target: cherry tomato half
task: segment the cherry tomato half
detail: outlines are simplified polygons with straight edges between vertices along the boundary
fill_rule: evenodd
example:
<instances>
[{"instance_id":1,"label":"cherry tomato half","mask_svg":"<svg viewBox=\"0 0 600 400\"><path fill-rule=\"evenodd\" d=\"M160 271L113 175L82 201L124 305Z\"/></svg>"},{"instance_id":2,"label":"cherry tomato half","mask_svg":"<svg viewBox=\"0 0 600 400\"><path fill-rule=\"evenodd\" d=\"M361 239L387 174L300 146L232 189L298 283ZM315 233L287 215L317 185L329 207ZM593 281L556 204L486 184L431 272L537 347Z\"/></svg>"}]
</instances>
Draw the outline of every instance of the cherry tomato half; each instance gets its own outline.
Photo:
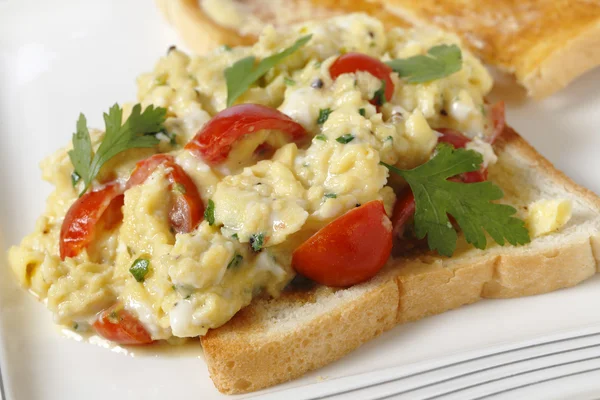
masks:
<instances>
[{"instance_id":1,"label":"cherry tomato half","mask_svg":"<svg viewBox=\"0 0 600 400\"><path fill-rule=\"evenodd\" d=\"M195 155L200 157L210 165L218 165L226 160L234 143L245 135L265 129L282 131L288 134L291 141L300 142L308 137L307 133L303 127L286 115L275 109L257 104L240 104L228 108L218 113L209 121L203 127L185 147Z\"/></svg>"},{"instance_id":2,"label":"cherry tomato half","mask_svg":"<svg viewBox=\"0 0 600 400\"><path fill-rule=\"evenodd\" d=\"M111 307L103 311L99 314L98 318L93 324L94 329L96 330L97 334L109 340L119 344L130 345L139 345L152 343L153 341L150 335L138 319L128 312L124 308L121 304L116 304Z\"/></svg>"},{"instance_id":3,"label":"cherry tomato half","mask_svg":"<svg viewBox=\"0 0 600 400\"><path fill-rule=\"evenodd\" d=\"M327 225L310 238L294 251L292 259L292 266L299 273L321 284L329 286L345 287L365 281L374 276L386 263L391 253L392 245L392 226L381 201L371 201L346 213Z\"/></svg>"},{"instance_id":4,"label":"cherry tomato half","mask_svg":"<svg viewBox=\"0 0 600 400\"><path fill-rule=\"evenodd\" d=\"M362 71L367 72L379 79L385 81L385 97L387 101L390 101L393 95L395 87L390 75L394 71L389 66L377 59L361 53L347 53L337 58L330 67L329 71L331 76L334 80L339 76L345 73L354 73L358 71ZM374 103L374 99L370 102L375 105L380 105Z\"/></svg>"},{"instance_id":5,"label":"cherry tomato half","mask_svg":"<svg viewBox=\"0 0 600 400\"><path fill-rule=\"evenodd\" d=\"M195 184L183 169L177 164L172 156L164 154L157 154L137 163L126 185L127 189L144 182L154 171L160 165L164 165L167 169L167 177L170 183L170 189L172 193L172 205L169 215L170 224L177 233L186 233L191 231L202 221L204 210L204 206L201 197Z\"/></svg>"},{"instance_id":6,"label":"cherry tomato half","mask_svg":"<svg viewBox=\"0 0 600 400\"><path fill-rule=\"evenodd\" d=\"M63 261L67 257L75 257L92 242L96 231L103 226L109 228L113 226L122 219L121 207L123 203L123 190L119 184L114 183L106 186L102 189L96 191L88 192L76 200L66 213L61 229L59 241L59 246L60 256ZM102 219L105 219L104 224L100 224Z\"/></svg>"}]
</instances>

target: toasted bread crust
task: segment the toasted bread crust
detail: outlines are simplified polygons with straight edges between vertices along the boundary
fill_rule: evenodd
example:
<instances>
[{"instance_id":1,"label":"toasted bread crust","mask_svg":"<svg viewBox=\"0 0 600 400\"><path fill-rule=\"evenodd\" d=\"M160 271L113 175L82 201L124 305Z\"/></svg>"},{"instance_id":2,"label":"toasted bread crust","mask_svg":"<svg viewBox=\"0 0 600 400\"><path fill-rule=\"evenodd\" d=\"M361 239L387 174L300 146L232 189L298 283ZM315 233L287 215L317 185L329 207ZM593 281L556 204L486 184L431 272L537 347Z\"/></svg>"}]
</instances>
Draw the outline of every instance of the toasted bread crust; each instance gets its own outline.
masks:
<instances>
[{"instance_id":1,"label":"toasted bread crust","mask_svg":"<svg viewBox=\"0 0 600 400\"><path fill-rule=\"evenodd\" d=\"M551 94L565 86L578 76L600 64L600 3L584 0L502 0L465 2L461 0L425 0L417 2L410 0L290 0L281 4L263 15L257 15L266 24L275 23L274 15L286 15L299 7L319 9L319 16L331 16L352 12L364 12L381 20L387 29L398 26L405 27L415 24L433 25L458 34L474 53L490 64L512 73L534 98L541 98ZM201 7L198 0L157 0L163 12L180 33L187 44L196 52L203 52L220 44L235 45L250 44L257 39L253 34L242 34L239 30L226 28L214 21ZM260 3L256 0L245 3Z\"/></svg>"},{"instance_id":2,"label":"toasted bread crust","mask_svg":"<svg viewBox=\"0 0 600 400\"><path fill-rule=\"evenodd\" d=\"M293 379L342 357L374 337L400 323L414 321L487 298L508 298L540 294L575 285L595 274L598 262L599 235L596 231L591 234L583 234L559 247L549 246L534 248L531 244L510 252L496 245L484 251L462 246L452 258L444 258L427 253L394 260L372 281L342 291L321 287L299 296L288 295L276 300L258 299L239 313L226 325L211 331L201 339L211 377L219 391L229 394L253 391ZM497 150L500 154L507 147L526 160L531 169L543 171L553 182L584 201L595 214L600 212L600 199L590 191L577 185L554 167L511 129L507 128ZM323 299L340 297L347 292L355 294L320 312L319 318L297 321L291 329L277 328L268 313L271 309L292 310L317 304Z\"/></svg>"},{"instance_id":3,"label":"toasted bread crust","mask_svg":"<svg viewBox=\"0 0 600 400\"><path fill-rule=\"evenodd\" d=\"M429 24L457 33L474 52L486 62L515 74L519 82L528 89L530 95L540 98L555 92L586 71L600 64L600 3L583 0L505 0L465 2L460 0L428 0L416 2L409 0L381 0L389 11L419 24Z\"/></svg>"}]
</instances>

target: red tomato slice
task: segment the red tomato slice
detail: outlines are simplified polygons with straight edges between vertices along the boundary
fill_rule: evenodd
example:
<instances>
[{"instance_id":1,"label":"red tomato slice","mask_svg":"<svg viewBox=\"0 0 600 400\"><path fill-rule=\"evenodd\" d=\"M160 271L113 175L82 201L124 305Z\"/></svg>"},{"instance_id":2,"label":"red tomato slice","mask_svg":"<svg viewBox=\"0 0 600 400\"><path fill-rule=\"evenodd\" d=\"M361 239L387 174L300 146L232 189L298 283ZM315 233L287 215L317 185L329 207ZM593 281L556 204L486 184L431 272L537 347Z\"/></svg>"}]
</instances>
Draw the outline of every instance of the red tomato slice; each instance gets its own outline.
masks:
<instances>
[{"instance_id":1,"label":"red tomato slice","mask_svg":"<svg viewBox=\"0 0 600 400\"><path fill-rule=\"evenodd\" d=\"M442 135L438 138L438 142L451 144L455 148L465 148L466 144L470 142L470 139L468 138L459 131L453 129L447 128L440 128L436 130Z\"/></svg>"},{"instance_id":2,"label":"red tomato slice","mask_svg":"<svg viewBox=\"0 0 600 400\"><path fill-rule=\"evenodd\" d=\"M128 312L124 308L121 304L116 304L111 307L103 311L99 314L98 319L92 324L97 333L104 338L119 344L130 345L139 345L152 343L153 341L150 335L138 319Z\"/></svg>"},{"instance_id":3,"label":"red tomato slice","mask_svg":"<svg viewBox=\"0 0 600 400\"><path fill-rule=\"evenodd\" d=\"M157 154L137 163L126 185L127 189L144 182L154 171L158 166L164 164L168 170L167 177L170 182L170 187L173 197L173 203L169 215L170 224L177 233L186 233L191 231L202 221L204 210L204 206L201 197L195 184L183 169L177 164L172 156L164 154Z\"/></svg>"},{"instance_id":4,"label":"red tomato slice","mask_svg":"<svg viewBox=\"0 0 600 400\"><path fill-rule=\"evenodd\" d=\"M391 253L392 245L392 228L381 201L372 201L351 210L327 225L310 238L294 251L292 261L293 268L301 274L321 284L329 286L345 287L365 281L374 276L386 263Z\"/></svg>"},{"instance_id":5,"label":"red tomato slice","mask_svg":"<svg viewBox=\"0 0 600 400\"><path fill-rule=\"evenodd\" d=\"M330 67L329 70L331 76L334 80L339 76L345 73L354 73L358 71L362 71L367 72L379 79L385 81L385 97L387 101L390 101L393 95L395 87L390 75L394 71L389 66L377 59L361 53L347 53L337 58ZM372 99L371 103L377 106Z\"/></svg>"},{"instance_id":6,"label":"red tomato slice","mask_svg":"<svg viewBox=\"0 0 600 400\"><path fill-rule=\"evenodd\" d=\"M493 130L491 135L488 139L489 144L493 144L496 140L503 132L505 128L505 102L501 101L490 107L490 112L491 118L493 125Z\"/></svg>"},{"instance_id":7,"label":"red tomato slice","mask_svg":"<svg viewBox=\"0 0 600 400\"><path fill-rule=\"evenodd\" d=\"M265 129L282 131L288 134L291 141L300 142L308 137L307 133L303 127L286 115L275 109L257 104L240 104L228 108L218 113L208 122L202 128L191 141L184 147L211 165L218 165L226 160L234 143L245 135Z\"/></svg>"},{"instance_id":8,"label":"red tomato slice","mask_svg":"<svg viewBox=\"0 0 600 400\"><path fill-rule=\"evenodd\" d=\"M414 196L410 188L406 188L406 190L397 198L391 218L393 229L393 233L394 237L399 237L403 234L405 226L415 213L415 201Z\"/></svg>"},{"instance_id":9,"label":"red tomato slice","mask_svg":"<svg viewBox=\"0 0 600 400\"><path fill-rule=\"evenodd\" d=\"M61 229L59 243L60 256L63 261L67 257L75 257L85 248L90 244L94 237L96 229L103 224L99 224L104 215L106 219L104 226L108 228L112 227L122 219L121 208L123 201L122 195L123 191L119 184L114 183L106 186L102 189L85 194L75 201L66 214ZM116 205L111 205L114 201Z\"/></svg>"}]
</instances>

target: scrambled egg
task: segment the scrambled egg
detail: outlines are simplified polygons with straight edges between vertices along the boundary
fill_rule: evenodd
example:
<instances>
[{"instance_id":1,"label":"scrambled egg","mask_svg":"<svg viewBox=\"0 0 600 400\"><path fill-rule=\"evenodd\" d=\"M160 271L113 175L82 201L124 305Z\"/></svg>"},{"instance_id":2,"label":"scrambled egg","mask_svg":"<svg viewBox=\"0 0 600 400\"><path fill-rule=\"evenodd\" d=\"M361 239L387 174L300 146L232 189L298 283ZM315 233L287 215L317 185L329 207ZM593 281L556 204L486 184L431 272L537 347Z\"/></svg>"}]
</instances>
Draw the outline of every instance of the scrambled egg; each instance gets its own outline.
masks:
<instances>
[{"instance_id":1,"label":"scrambled egg","mask_svg":"<svg viewBox=\"0 0 600 400\"><path fill-rule=\"evenodd\" d=\"M60 261L58 245L62 219L78 195L69 178L73 170L65 148L41 163L45 179L57 186L33 232L9 252L10 263L22 285L46 300L58 324L88 326L98 313L119 301L143 323L153 339L198 336L227 322L234 314L262 292L276 297L294 275L290 266L291 251L309 235L357 205L380 198L390 215L395 199L386 168L379 161L410 169L428 160L438 140L437 127L457 128L471 137L483 137L491 128L489 118L481 111L493 81L479 61L463 48L462 69L451 75L428 83L406 84L394 73L394 96L378 110L369 102L382 83L366 72L343 74L333 81L328 69L340 54L354 50L384 60L421 55L434 45L459 43L457 38L437 31L396 29L386 33L379 21L363 15L350 15L323 22L306 23L282 34L267 26L255 46L231 49L223 48L208 55L191 58L175 48L159 61L153 71L138 77L138 97L144 107L151 104L167 108L166 131L174 135L175 146L163 135L158 151L169 152L195 183L204 201L213 200L215 223L211 227L205 220L192 233L173 234L168 223L168 182L164 168L158 168L147 181L126 191L121 225L95 238L94 244L77 256ZM273 68L237 100L275 107L305 127L313 138L309 145L301 148L294 143L281 145L271 158L247 164L247 153L256 147L252 140L277 140L276 135L264 131L236 147L225 165L214 169L182 148L214 114L226 108L227 89L222 70L249 54L261 59L291 45L301 35L313 33L310 43ZM153 149L126 150L102 168L101 176L127 180L136 162L153 154ZM551 230L563 224L566 207L561 203L535 207L554 212L552 223L532 223L534 234ZM143 282L137 282L129 271L133 261L141 257L150 261L150 269ZM475 143L473 148L483 153L488 163L495 160L491 147ZM257 253L248 244L260 239L264 250ZM328 120L318 124L320 111L330 109ZM93 144L97 147L103 132L93 132ZM336 139L348 134L354 138L345 144Z\"/></svg>"},{"instance_id":2,"label":"scrambled egg","mask_svg":"<svg viewBox=\"0 0 600 400\"><path fill-rule=\"evenodd\" d=\"M559 230L562 227L570 220L572 209L572 202L566 199L553 199L549 200L545 199L534 202L528 206L528 213L525 219L526 225L532 237L536 237Z\"/></svg>"}]
</instances>

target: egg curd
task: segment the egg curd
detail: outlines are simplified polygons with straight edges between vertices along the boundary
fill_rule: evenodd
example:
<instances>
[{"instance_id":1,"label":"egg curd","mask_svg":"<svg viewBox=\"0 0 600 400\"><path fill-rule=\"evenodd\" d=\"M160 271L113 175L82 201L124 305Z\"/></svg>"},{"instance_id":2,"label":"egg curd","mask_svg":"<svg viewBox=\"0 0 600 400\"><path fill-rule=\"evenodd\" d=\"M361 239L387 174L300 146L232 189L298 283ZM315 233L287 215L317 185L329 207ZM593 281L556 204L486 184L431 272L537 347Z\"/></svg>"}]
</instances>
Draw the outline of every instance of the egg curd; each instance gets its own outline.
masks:
<instances>
[{"instance_id":1,"label":"egg curd","mask_svg":"<svg viewBox=\"0 0 600 400\"><path fill-rule=\"evenodd\" d=\"M9 262L21 284L45 301L58 323L80 330L88 329L100 312L119 302L140 321L154 340L198 336L227 322L236 312L260 295L277 296L295 276L291 266L291 252L316 231L359 204L381 199L389 216L395 201L394 187L398 187L380 161L405 169L417 166L429 159L440 135L433 129L442 127L457 129L471 138L484 138L493 128L483 100L493 84L490 76L478 60L462 47L462 68L451 75L427 83L407 84L395 72L390 76L396 87L391 100L377 108L370 101L383 84L367 72L345 73L333 80L328 69L340 54L357 51L384 61L426 53L431 47L441 44L461 44L456 37L436 31L395 29L385 33L381 22L364 15L349 15L328 20L303 24L283 33L267 27L253 47L221 48L205 56L191 57L172 47L151 72L138 77L138 98L143 107L153 104L168 109L164 132L157 136L161 141L157 148L126 150L103 166L92 189L109 180L126 181L137 162L158 152L170 154L194 182L206 206L210 199L214 206L214 224L204 220L190 233L175 233L169 226L167 167L159 166L144 183L128 189L124 194L123 219L117 226L96 235L92 244L75 257L59 258L59 236L65 213L77 198L81 186L72 184L73 167L66 152L72 147L62 149L41 163L43 178L56 187L32 233L9 251ZM304 146L283 140L277 132L261 131L246 136L234 146L225 163L213 168L183 147L212 116L226 108L227 92L224 69L250 54L261 60L292 45L302 35L313 34L309 42L274 67L235 102L254 103L276 108L303 126L311 137ZM491 146L482 140L472 141L472 148L484 154L486 165L496 161ZM141 258L148 261L148 272L140 282L129 272L133 262ZM267 141L276 151L266 160L251 156L258 143ZM96 149L104 134L94 130L91 142Z\"/></svg>"}]
</instances>

